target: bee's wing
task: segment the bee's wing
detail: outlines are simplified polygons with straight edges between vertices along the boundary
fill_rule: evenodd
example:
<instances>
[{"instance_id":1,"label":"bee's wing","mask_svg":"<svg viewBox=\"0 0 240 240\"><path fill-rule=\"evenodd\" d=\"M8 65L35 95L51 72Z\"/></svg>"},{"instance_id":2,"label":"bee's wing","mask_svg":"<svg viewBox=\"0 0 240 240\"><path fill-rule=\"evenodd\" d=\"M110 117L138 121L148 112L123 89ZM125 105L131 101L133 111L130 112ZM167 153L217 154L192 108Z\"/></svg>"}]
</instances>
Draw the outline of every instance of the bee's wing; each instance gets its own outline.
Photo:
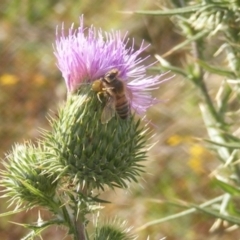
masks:
<instances>
[{"instance_id":1,"label":"bee's wing","mask_svg":"<svg viewBox=\"0 0 240 240\"><path fill-rule=\"evenodd\" d=\"M115 114L115 98L111 96L109 96L109 98L103 110L101 117L101 123L103 124L108 123Z\"/></svg>"}]
</instances>

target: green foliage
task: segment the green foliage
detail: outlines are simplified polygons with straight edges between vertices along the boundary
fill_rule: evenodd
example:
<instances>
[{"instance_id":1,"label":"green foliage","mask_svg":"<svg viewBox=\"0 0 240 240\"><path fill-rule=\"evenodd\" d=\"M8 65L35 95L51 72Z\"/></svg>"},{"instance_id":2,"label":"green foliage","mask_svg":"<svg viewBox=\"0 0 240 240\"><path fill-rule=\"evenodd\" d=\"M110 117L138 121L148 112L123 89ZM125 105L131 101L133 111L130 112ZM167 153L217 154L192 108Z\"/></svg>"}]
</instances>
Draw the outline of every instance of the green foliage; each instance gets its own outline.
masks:
<instances>
[{"instance_id":1,"label":"green foliage","mask_svg":"<svg viewBox=\"0 0 240 240\"><path fill-rule=\"evenodd\" d=\"M148 227L172 219L185 216L196 211L206 214L216 219L220 219L231 224L240 225L240 219L238 206L234 203L240 199L240 189L239 185L240 181L239 150L240 139L237 133L239 129L238 123L235 119L239 119L239 109L232 109L233 103L239 106L239 96L240 58L239 37L240 27L238 23L240 15L240 5L239 1L219 1L191 1L191 4L176 4L177 1L171 1L179 6L174 9L170 9L147 11L136 11L135 13L139 14L160 16L170 15L181 34L186 39L163 55L168 56L182 50L187 47L189 56L185 58L185 62L182 67L175 66L165 60L163 56L155 55L161 65L158 69L170 70L185 77L193 83L199 94L200 108L205 125L207 131L210 139L206 141L214 151L219 160L218 166L213 170L212 175L215 185L219 187L224 193L221 198L217 198L218 206L215 201L208 200L206 205L202 204L184 204L188 209L180 213L150 222L146 226ZM212 76L209 74L214 74L221 81L215 102L209 90L211 83L205 76ZM221 55L224 59L222 62L217 55Z\"/></svg>"}]
</instances>

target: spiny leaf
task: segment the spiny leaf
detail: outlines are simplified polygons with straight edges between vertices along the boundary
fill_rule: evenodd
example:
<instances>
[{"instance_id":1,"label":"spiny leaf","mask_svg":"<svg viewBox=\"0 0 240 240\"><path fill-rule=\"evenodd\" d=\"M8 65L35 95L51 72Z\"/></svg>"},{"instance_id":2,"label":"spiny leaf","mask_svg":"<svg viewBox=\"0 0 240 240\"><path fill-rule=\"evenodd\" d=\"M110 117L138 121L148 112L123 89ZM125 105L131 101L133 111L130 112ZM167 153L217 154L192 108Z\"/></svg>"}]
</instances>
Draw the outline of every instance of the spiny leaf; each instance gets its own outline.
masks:
<instances>
[{"instance_id":1,"label":"spiny leaf","mask_svg":"<svg viewBox=\"0 0 240 240\"><path fill-rule=\"evenodd\" d=\"M182 14L191 13L195 12L201 8L203 6L199 4L199 5L190 6L186 7L173 9L155 10L144 10L146 11L140 10L139 10L132 12L138 14L151 15L163 16L170 15L175 15Z\"/></svg>"}]
</instances>

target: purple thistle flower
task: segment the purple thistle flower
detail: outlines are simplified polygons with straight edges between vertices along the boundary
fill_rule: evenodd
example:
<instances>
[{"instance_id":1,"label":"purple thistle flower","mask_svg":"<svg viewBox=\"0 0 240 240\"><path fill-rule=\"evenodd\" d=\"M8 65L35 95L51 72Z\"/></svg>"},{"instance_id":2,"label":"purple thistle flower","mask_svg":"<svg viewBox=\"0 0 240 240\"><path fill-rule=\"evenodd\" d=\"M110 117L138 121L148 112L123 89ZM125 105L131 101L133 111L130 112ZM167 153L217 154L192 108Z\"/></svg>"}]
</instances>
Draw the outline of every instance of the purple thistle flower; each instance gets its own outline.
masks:
<instances>
[{"instance_id":1,"label":"purple thistle flower","mask_svg":"<svg viewBox=\"0 0 240 240\"><path fill-rule=\"evenodd\" d=\"M158 101L150 95L150 91L157 88L162 81L159 80L162 75L146 77L146 69L152 65L146 66L142 64L146 58L142 59L138 57L148 46L144 48L143 42L137 51L134 51L134 40L131 47L126 47L129 41L126 37L126 33L122 39L120 31L103 32L103 31L92 26L88 28L84 28L83 23L83 15L80 18L80 27L74 31L73 24L69 31L68 35L65 35L63 25L60 35L57 30L57 37L54 52L57 59L57 65L61 72L65 80L67 86L68 92L74 92L84 83L90 83L106 74L110 70L117 68L120 73L119 77L126 83L127 94L131 104L132 109L139 113L144 113L147 109Z\"/></svg>"}]
</instances>

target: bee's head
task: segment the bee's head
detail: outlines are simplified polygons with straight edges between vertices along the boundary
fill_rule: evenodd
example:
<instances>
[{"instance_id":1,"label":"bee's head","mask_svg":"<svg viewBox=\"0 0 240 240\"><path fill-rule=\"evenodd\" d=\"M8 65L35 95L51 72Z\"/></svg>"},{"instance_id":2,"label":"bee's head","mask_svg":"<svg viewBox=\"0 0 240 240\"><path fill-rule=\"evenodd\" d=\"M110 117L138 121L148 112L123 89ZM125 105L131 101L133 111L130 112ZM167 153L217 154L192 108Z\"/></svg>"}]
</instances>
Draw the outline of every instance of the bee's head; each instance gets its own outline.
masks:
<instances>
[{"instance_id":1,"label":"bee's head","mask_svg":"<svg viewBox=\"0 0 240 240\"><path fill-rule=\"evenodd\" d=\"M117 78L119 74L119 70L115 68L116 69L113 69L107 72L104 77L104 80L109 83L113 82L116 78L116 76Z\"/></svg>"}]
</instances>

